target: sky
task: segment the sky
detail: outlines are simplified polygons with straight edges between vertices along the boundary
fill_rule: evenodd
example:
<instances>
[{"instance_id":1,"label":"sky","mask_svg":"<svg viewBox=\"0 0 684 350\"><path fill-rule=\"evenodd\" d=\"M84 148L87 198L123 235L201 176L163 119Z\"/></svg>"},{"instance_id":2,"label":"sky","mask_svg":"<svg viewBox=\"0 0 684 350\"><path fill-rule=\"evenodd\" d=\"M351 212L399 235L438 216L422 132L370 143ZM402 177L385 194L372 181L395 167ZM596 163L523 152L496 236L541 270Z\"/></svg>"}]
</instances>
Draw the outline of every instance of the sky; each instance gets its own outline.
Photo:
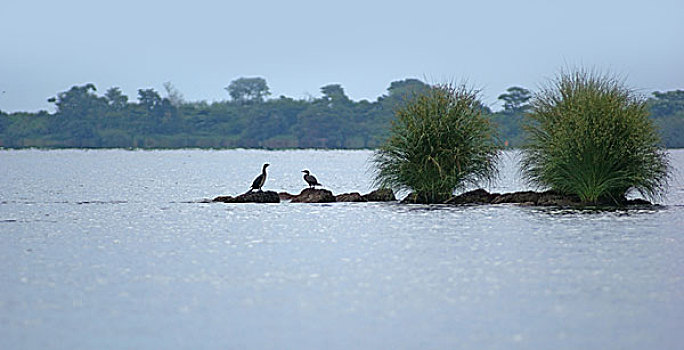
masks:
<instances>
[{"instance_id":1,"label":"sky","mask_svg":"<svg viewBox=\"0 0 684 350\"><path fill-rule=\"evenodd\" d=\"M189 101L221 101L230 98L224 88L239 77L261 77L266 80L273 97L286 96L298 99L320 96L320 87L339 83L352 100L374 100L385 93L390 82L414 77L429 83L460 82L481 91L482 101L496 109L498 96L511 86L521 86L535 91L566 69L588 68L619 76L627 86L645 94L684 88L684 1L680 0L466 1L374 1L370 0L320 1L277 0L248 1L206 0L181 1L5 0L0 8L0 111L55 111L47 99L75 85L94 83L101 96L109 87L119 87L132 100L137 100L137 89L152 88L164 95L163 83L170 82Z\"/></svg>"}]
</instances>

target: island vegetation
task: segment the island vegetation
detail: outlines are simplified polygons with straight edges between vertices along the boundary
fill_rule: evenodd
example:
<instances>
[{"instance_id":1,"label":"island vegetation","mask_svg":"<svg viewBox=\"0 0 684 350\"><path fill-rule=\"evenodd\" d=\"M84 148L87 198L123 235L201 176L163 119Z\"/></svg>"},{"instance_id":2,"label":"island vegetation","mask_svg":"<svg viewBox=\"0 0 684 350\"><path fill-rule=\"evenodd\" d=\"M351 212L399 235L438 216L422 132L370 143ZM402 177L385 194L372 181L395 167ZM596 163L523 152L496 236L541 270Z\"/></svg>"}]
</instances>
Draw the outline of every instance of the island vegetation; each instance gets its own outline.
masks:
<instances>
[{"instance_id":1,"label":"island vegetation","mask_svg":"<svg viewBox=\"0 0 684 350\"><path fill-rule=\"evenodd\" d=\"M482 105L478 99L476 92L463 86L438 85L410 98L406 104L398 109L388 139L375 153L373 161L377 169L376 183L382 187L412 191L413 203L441 203L450 198L455 190L462 190L468 185L478 185L481 181L492 179L496 173L496 165L499 152L502 147L496 140L496 132L484 115Z\"/></svg>"},{"instance_id":2,"label":"island vegetation","mask_svg":"<svg viewBox=\"0 0 684 350\"><path fill-rule=\"evenodd\" d=\"M425 92L410 99L399 109L388 139L375 153L376 183L381 186L413 192L403 201L409 203L438 203L455 204L508 202L559 205L620 205L632 204L627 198L629 191L637 191L646 198L655 199L665 192L671 172L666 152L653 120L649 118L648 102L612 76L583 70L561 73L557 79L532 98L524 114L524 128L527 134L522 149L521 171L529 183L545 191L508 194L491 194L481 189L453 197L454 190L462 190L481 181L491 179L496 172L496 159L501 146L495 143L495 131L483 114L475 93L463 88L454 88L449 85L432 87ZM507 98L525 91L510 89ZM523 108L512 101L503 108ZM527 97L516 102L529 102Z\"/></svg>"},{"instance_id":3,"label":"island vegetation","mask_svg":"<svg viewBox=\"0 0 684 350\"><path fill-rule=\"evenodd\" d=\"M647 102L612 76L581 70L563 73L550 85L533 98L525 127L530 139L523 147L522 172L529 182L543 188L549 188L562 194L578 196L581 202L595 204L603 203L618 204L625 202L628 191L635 190L648 199L657 198L665 189L670 171L667 156L653 122L648 119L649 112Z\"/></svg>"},{"instance_id":4,"label":"island vegetation","mask_svg":"<svg viewBox=\"0 0 684 350\"><path fill-rule=\"evenodd\" d=\"M302 148L377 149L389 137L391 122L395 117L395 111L402 107L409 95L429 89L429 85L417 79L408 79L391 82L385 94L372 101L354 101L349 98L340 84L330 84L320 88L321 96L304 99L295 99L284 96L272 97L265 78L250 77L235 79L226 86L226 100L216 102L186 101L181 93L170 83L165 83L163 93L147 87L139 89L135 101L115 86L102 92L93 84L77 85L50 98L55 107L53 112L8 112L0 110L0 147L11 148L33 147L62 148L264 148L270 149ZM525 88L515 86L498 96L503 108L496 111L481 105L482 114L498 129L500 145L520 148L524 139L522 127L523 116L529 109L533 93ZM647 102L647 111L655 123L667 148L684 147L684 91L655 92Z\"/></svg>"}]
</instances>

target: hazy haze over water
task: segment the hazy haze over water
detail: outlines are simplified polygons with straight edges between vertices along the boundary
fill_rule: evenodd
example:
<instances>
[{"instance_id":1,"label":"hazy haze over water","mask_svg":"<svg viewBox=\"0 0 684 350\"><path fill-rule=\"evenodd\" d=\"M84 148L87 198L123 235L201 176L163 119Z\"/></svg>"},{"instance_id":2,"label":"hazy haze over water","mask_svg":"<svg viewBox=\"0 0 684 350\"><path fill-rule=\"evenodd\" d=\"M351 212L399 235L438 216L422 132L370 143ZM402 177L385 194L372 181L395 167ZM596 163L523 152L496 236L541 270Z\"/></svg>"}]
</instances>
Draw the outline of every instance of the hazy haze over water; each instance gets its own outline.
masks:
<instances>
[{"instance_id":1,"label":"hazy haze over water","mask_svg":"<svg viewBox=\"0 0 684 350\"><path fill-rule=\"evenodd\" d=\"M267 81L275 98L281 95L297 98L319 95L320 87L332 83L340 83L352 100L373 99L385 93L390 82L410 77L436 82L465 80L483 91L485 102L494 105L497 96L514 84L533 89L564 67L585 66L612 71L626 78L627 84L645 92L684 88L684 45L680 45L684 32L684 2L678 0L541 2L537 1L497 1L461 2L431 0L418 2L374 1L321 2L317 1L275 1L243 2L206 0L168 2L123 0L114 2L26 0L3 2L0 29L0 111L33 111L53 108L46 99L77 84L94 83L102 94L109 87L118 86L134 101L137 97L137 89L154 88L162 93L164 82L170 81L190 101L228 99L224 87L238 77L263 76Z\"/></svg>"}]
</instances>

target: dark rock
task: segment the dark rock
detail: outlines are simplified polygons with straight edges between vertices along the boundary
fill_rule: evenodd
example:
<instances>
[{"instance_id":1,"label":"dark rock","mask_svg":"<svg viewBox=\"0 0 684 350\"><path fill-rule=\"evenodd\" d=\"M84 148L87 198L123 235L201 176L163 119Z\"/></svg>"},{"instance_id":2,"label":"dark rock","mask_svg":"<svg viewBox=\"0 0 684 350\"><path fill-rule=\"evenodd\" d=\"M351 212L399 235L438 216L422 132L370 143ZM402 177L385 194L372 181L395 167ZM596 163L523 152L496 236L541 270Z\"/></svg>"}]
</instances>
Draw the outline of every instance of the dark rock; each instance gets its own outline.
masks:
<instances>
[{"instance_id":1,"label":"dark rock","mask_svg":"<svg viewBox=\"0 0 684 350\"><path fill-rule=\"evenodd\" d=\"M362 196L366 201L373 202L381 202L396 201L396 198L392 189L386 188L382 188L373 191L367 194Z\"/></svg>"},{"instance_id":2,"label":"dark rock","mask_svg":"<svg viewBox=\"0 0 684 350\"><path fill-rule=\"evenodd\" d=\"M331 191L323 189L306 188L298 195L292 198L291 203L327 203L336 202L335 197Z\"/></svg>"},{"instance_id":3,"label":"dark rock","mask_svg":"<svg viewBox=\"0 0 684 350\"><path fill-rule=\"evenodd\" d=\"M279 192L278 195L281 200L292 200L296 195L291 194L287 192Z\"/></svg>"},{"instance_id":4,"label":"dark rock","mask_svg":"<svg viewBox=\"0 0 684 350\"><path fill-rule=\"evenodd\" d=\"M539 197L534 204L540 206L560 206L564 207L571 206L578 206L583 205L578 196L572 195L564 195L554 191L547 191L539 193Z\"/></svg>"},{"instance_id":5,"label":"dark rock","mask_svg":"<svg viewBox=\"0 0 684 350\"><path fill-rule=\"evenodd\" d=\"M240 195L236 197L228 196L219 196L213 199L213 202L236 203L279 203L280 199L277 192L271 191L252 191Z\"/></svg>"},{"instance_id":6,"label":"dark rock","mask_svg":"<svg viewBox=\"0 0 684 350\"><path fill-rule=\"evenodd\" d=\"M652 203L646 200L639 198L635 198L637 199L633 199L625 200L625 205L653 205Z\"/></svg>"},{"instance_id":7,"label":"dark rock","mask_svg":"<svg viewBox=\"0 0 684 350\"><path fill-rule=\"evenodd\" d=\"M501 194L492 200L490 203L494 204L513 203L519 203L517 204L527 203L536 204L539 199L540 193L531 191L524 191L520 192L517 192Z\"/></svg>"},{"instance_id":8,"label":"dark rock","mask_svg":"<svg viewBox=\"0 0 684 350\"><path fill-rule=\"evenodd\" d=\"M492 196L484 190L480 189L462 194L463 195L449 197L447 196L443 196L432 198L424 195L422 196L414 192L411 193L404 198L400 203L405 204L477 204L484 204L489 203L489 196Z\"/></svg>"},{"instance_id":9,"label":"dark rock","mask_svg":"<svg viewBox=\"0 0 684 350\"><path fill-rule=\"evenodd\" d=\"M577 196L569 195L564 195L554 191L537 192L531 191L522 191L520 192L506 193L498 196L491 201L492 204L497 204L510 203L543 206L572 206L581 205L581 202Z\"/></svg>"},{"instance_id":10,"label":"dark rock","mask_svg":"<svg viewBox=\"0 0 684 350\"><path fill-rule=\"evenodd\" d=\"M351 192L353 193L348 193L342 194L335 196L336 203L337 202L367 202L368 200L358 192Z\"/></svg>"},{"instance_id":11,"label":"dark rock","mask_svg":"<svg viewBox=\"0 0 684 350\"><path fill-rule=\"evenodd\" d=\"M499 194L489 194L486 190L482 189L476 189L451 198L446 201L445 200L445 204L487 204L492 203L492 201L500 196Z\"/></svg>"},{"instance_id":12,"label":"dark rock","mask_svg":"<svg viewBox=\"0 0 684 350\"><path fill-rule=\"evenodd\" d=\"M403 204L443 204L449 198L436 199L432 199L428 198L425 196L421 196L416 193L412 192L404 198L401 202Z\"/></svg>"},{"instance_id":13,"label":"dark rock","mask_svg":"<svg viewBox=\"0 0 684 350\"><path fill-rule=\"evenodd\" d=\"M231 196L217 196L210 202L219 202L230 203L234 203L234 200L235 198Z\"/></svg>"},{"instance_id":14,"label":"dark rock","mask_svg":"<svg viewBox=\"0 0 684 350\"><path fill-rule=\"evenodd\" d=\"M443 204L445 200L449 199L447 198L434 200L430 200L430 199L424 196L421 196L414 192L412 192L403 199L400 203L403 204Z\"/></svg>"},{"instance_id":15,"label":"dark rock","mask_svg":"<svg viewBox=\"0 0 684 350\"><path fill-rule=\"evenodd\" d=\"M491 194L483 189L476 189L451 198L444 202L446 204L458 205L467 204L499 204L510 203L524 205L569 207L600 206L612 207L630 205L652 205L652 203L642 199L636 199L628 200L624 197L617 200L619 201L605 199L596 203L584 203L575 195L567 195L551 190L543 192L525 191L500 194L495 193ZM406 204L419 204L423 203L415 193L411 193L400 202Z\"/></svg>"},{"instance_id":16,"label":"dark rock","mask_svg":"<svg viewBox=\"0 0 684 350\"><path fill-rule=\"evenodd\" d=\"M552 191L541 192L527 191L500 194L496 193L489 193L483 189L476 189L450 198L443 203L446 204L456 205L471 204L497 204L510 203L526 205L551 206L576 206L582 204L577 196L565 195ZM403 200L402 203L424 203L419 200L416 194L412 193Z\"/></svg>"}]
</instances>

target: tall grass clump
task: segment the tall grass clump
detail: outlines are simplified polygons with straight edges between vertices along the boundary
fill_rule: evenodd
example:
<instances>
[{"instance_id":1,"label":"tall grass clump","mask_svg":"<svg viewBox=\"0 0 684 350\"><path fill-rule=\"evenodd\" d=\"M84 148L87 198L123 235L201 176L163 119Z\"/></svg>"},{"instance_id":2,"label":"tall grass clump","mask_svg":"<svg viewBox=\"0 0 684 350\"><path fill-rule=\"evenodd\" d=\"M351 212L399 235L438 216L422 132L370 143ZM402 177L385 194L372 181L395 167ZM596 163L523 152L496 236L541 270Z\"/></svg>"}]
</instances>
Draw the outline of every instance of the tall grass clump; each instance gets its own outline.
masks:
<instances>
[{"instance_id":1,"label":"tall grass clump","mask_svg":"<svg viewBox=\"0 0 684 350\"><path fill-rule=\"evenodd\" d=\"M482 106L477 97L478 93L463 86L456 87L449 84L433 86L425 92L414 96L398 109L387 140L376 152L373 159L376 170L376 185L414 192L416 201L420 203L440 203L451 197L454 191L470 184L476 184L483 180L490 180L496 173L496 164L500 148L495 141L494 129L482 114Z\"/></svg>"},{"instance_id":2,"label":"tall grass clump","mask_svg":"<svg viewBox=\"0 0 684 350\"><path fill-rule=\"evenodd\" d=\"M604 203L622 204L627 191L636 190L651 201L663 194L669 175L669 164L658 133L654 125L648 117L649 113L645 99L639 97L614 77L585 71L576 71L562 74L532 99L532 111L528 113L525 128L528 133L528 142L523 148L522 173L530 183L555 190L565 194L577 195L582 202L590 204Z\"/></svg>"}]
</instances>

